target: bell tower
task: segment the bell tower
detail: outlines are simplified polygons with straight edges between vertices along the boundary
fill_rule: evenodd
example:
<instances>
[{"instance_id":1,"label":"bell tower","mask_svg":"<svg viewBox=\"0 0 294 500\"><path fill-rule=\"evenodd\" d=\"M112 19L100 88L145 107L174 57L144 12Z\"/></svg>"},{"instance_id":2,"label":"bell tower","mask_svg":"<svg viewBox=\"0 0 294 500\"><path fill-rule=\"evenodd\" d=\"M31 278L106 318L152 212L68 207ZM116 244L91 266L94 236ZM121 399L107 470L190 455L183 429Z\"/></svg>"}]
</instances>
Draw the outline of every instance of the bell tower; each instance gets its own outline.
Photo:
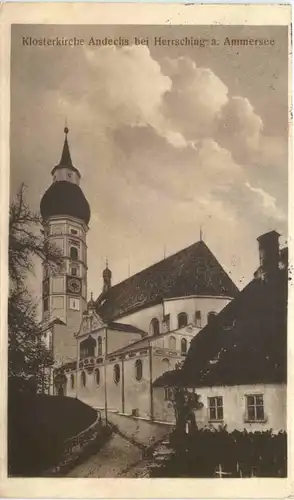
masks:
<instances>
[{"instance_id":1,"label":"bell tower","mask_svg":"<svg viewBox=\"0 0 294 500\"><path fill-rule=\"evenodd\" d=\"M52 184L42 197L40 208L43 221L44 241L60 250L62 258L62 266L57 270L52 268L46 261L43 265L42 297L43 311L43 324L48 325L49 343L52 347L54 359L57 365L76 359L76 341L74 335L79 329L82 319L82 315L87 307L87 250L86 239L90 217L90 210L89 205L80 187L81 173L73 166L68 141L68 129L66 126L64 130L65 135L63 148L60 162L52 170Z\"/></svg>"}]
</instances>

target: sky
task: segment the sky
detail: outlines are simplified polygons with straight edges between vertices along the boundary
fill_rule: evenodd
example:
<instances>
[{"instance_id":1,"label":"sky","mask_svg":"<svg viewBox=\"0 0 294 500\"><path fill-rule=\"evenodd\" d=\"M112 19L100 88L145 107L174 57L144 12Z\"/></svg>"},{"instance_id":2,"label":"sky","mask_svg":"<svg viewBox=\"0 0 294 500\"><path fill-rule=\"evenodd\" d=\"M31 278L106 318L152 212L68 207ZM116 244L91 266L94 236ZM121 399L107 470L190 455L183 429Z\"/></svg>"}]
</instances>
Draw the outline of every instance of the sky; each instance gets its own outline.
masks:
<instances>
[{"instance_id":1,"label":"sky","mask_svg":"<svg viewBox=\"0 0 294 500\"><path fill-rule=\"evenodd\" d=\"M64 139L63 129L66 121L69 128L68 137L73 164L82 174L81 186L91 208L88 238L88 293L98 297L102 288L102 273L107 256L114 284L199 240L201 226L204 241L240 289L248 283L258 265L258 250L256 238L262 233L275 229L282 234L281 243L287 239L288 99L288 44L286 27L202 26L94 26L14 25L12 30L11 83L11 197L15 194L23 181L27 186L27 199L32 210L38 210L41 197L51 183L51 169L59 162ZM86 44L78 47L28 46L23 44L23 37L43 38L56 36L84 38ZM204 47L155 45L155 38L173 39L187 37L210 40ZM273 45L241 46L224 43L228 40L249 38L274 40ZM128 40L128 45L93 46L88 44L91 37L99 39L119 38ZM36 295L41 296L40 272L37 268L34 283ZM134 37L148 38L148 45L134 45ZM218 45L212 47L211 38L217 39Z\"/></svg>"}]
</instances>

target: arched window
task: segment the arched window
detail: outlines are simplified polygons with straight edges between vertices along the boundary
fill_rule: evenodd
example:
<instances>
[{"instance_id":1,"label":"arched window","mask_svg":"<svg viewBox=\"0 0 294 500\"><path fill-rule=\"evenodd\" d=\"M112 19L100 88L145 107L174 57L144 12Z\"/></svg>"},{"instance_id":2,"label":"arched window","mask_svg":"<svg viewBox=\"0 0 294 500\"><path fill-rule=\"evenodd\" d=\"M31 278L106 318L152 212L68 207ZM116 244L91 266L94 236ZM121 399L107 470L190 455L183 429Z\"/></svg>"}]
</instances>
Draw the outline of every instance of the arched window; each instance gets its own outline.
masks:
<instances>
[{"instance_id":1,"label":"arched window","mask_svg":"<svg viewBox=\"0 0 294 500\"><path fill-rule=\"evenodd\" d=\"M71 388L74 389L75 385L75 381L74 374L71 374Z\"/></svg>"},{"instance_id":2,"label":"arched window","mask_svg":"<svg viewBox=\"0 0 294 500\"><path fill-rule=\"evenodd\" d=\"M99 386L100 384L100 371L98 367L95 371L95 375L96 385Z\"/></svg>"},{"instance_id":3,"label":"arched window","mask_svg":"<svg viewBox=\"0 0 294 500\"><path fill-rule=\"evenodd\" d=\"M195 325L197 328L201 328L201 311L199 310L197 310L195 314Z\"/></svg>"},{"instance_id":4,"label":"arched window","mask_svg":"<svg viewBox=\"0 0 294 500\"><path fill-rule=\"evenodd\" d=\"M173 351L177 350L176 349L176 338L174 336L170 336L172 337L169 337L169 349Z\"/></svg>"},{"instance_id":5,"label":"arched window","mask_svg":"<svg viewBox=\"0 0 294 500\"><path fill-rule=\"evenodd\" d=\"M163 373L167 371L169 371L170 367L170 363L169 359L165 358L162 361Z\"/></svg>"},{"instance_id":6,"label":"arched window","mask_svg":"<svg viewBox=\"0 0 294 500\"><path fill-rule=\"evenodd\" d=\"M70 258L73 260L78 260L78 249L76 247L72 246L70 248Z\"/></svg>"},{"instance_id":7,"label":"arched window","mask_svg":"<svg viewBox=\"0 0 294 500\"><path fill-rule=\"evenodd\" d=\"M186 355L187 351L187 342L186 338L182 338L181 343L181 353L182 355Z\"/></svg>"},{"instance_id":8,"label":"arched window","mask_svg":"<svg viewBox=\"0 0 294 500\"><path fill-rule=\"evenodd\" d=\"M115 364L114 367L114 381L117 385L119 383L120 379L120 366L117 364Z\"/></svg>"},{"instance_id":9,"label":"arched window","mask_svg":"<svg viewBox=\"0 0 294 500\"><path fill-rule=\"evenodd\" d=\"M159 320L157 318L153 318L150 323L150 334L153 335L159 335L160 331Z\"/></svg>"},{"instance_id":10,"label":"arched window","mask_svg":"<svg viewBox=\"0 0 294 500\"><path fill-rule=\"evenodd\" d=\"M188 322L188 315L184 312L182 312L178 314L178 328L181 328L187 326Z\"/></svg>"},{"instance_id":11,"label":"arched window","mask_svg":"<svg viewBox=\"0 0 294 500\"><path fill-rule=\"evenodd\" d=\"M102 356L102 338L100 335L98 338L98 356Z\"/></svg>"},{"instance_id":12,"label":"arched window","mask_svg":"<svg viewBox=\"0 0 294 500\"><path fill-rule=\"evenodd\" d=\"M135 376L138 381L142 380L143 371L143 367L142 362L139 358L135 363Z\"/></svg>"},{"instance_id":13,"label":"arched window","mask_svg":"<svg viewBox=\"0 0 294 500\"><path fill-rule=\"evenodd\" d=\"M207 323L210 324L213 322L217 314L216 312L212 311L210 311L207 316Z\"/></svg>"},{"instance_id":14,"label":"arched window","mask_svg":"<svg viewBox=\"0 0 294 500\"><path fill-rule=\"evenodd\" d=\"M95 356L96 341L95 340L93 337L89 336L89 337L80 343L80 357L81 359L92 356Z\"/></svg>"},{"instance_id":15,"label":"arched window","mask_svg":"<svg viewBox=\"0 0 294 500\"><path fill-rule=\"evenodd\" d=\"M81 373L81 382L83 387L87 386L86 385L86 374L83 370Z\"/></svg>"}]
</instances>

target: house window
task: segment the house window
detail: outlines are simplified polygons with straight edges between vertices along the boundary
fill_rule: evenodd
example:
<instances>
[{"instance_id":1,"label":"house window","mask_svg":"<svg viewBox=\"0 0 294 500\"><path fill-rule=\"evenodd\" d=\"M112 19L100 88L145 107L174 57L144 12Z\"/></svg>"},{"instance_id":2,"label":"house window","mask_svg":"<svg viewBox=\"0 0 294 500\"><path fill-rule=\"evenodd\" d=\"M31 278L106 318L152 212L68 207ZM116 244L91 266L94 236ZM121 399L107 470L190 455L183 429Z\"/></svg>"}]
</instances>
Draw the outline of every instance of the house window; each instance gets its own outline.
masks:
<instances>
[{"instance_id":1,"label":"house window","mask_svg":"<svg viewBox=\"0 0 294 500\"><path fill-rule=\"evenodd\" d=\"M52 333L53 332L49 331L48 340L48 348L50 352L52 351L53 347L53 338Z\"/></svg>"},{"instance_id":2,"label":"house window","mask_svg":"<svg viewBox=\"0 0 294 500\"><path fill-rule=\"evenodd\" d=\"M99 386L100 384L100 370L97 368L95 371L95 375L96 385Z\"/></svg>"},{"instance_id":3,"label":"house window","mask_svg":"<svg viewBox=\"0 0 294 500\"><path fill-rule=\"evenodd\" d=\"M89 337L80 343L80 357L81 359L92 356L95 356L95 351L96 343L95 339L90 336L91 337Z\"/></svg>"},{"instance_id":4,"label":"house window","mask_svg":"<svg viewBox=\"0 0 294 500\"><path fill-rule=\"evenodd\" d=\"M216 312L212 311L208 313L207 318L207 323L210 324L213 322L217 314Z\"/></svg>"},{"instance_id":5,"label":"house window","mask_svg":"<svg viewBox=\"0 0 294 500\"><path fill-rule=\"evenodd\" d=\"M223 419L223 398L221 397L209 397L208 400L208 410L209 414L208 415L209 421L222 421Z\"/></svg>"},{"instance_id":6,"label":"house window","mask_svg":"<svg viewBox=\"0 0 294 500\"><path fill-rule=\"evenodd\" d=\"M86 373L83 371L82 370L81 377L81 382L83 387L87 386L86 385Z\"/></svg>"},{"instance_id":7,"label":"house window","mask_svg":"<svg viewBox=\"0 0 294 500\"><path fill-rule=\"evenodd\" d=\"M186 355L187 351L187 342L186 338L182 338L181 343L181 353L182 355Z\"/></svg>"},{"instance_id":8,"label":"house window","mask_svg":"<svg viewBox=\"0 0 294 500\"><path fill-rule=\"evenodd\" d=\"M135 363L135 376L138 381L142 380L143 371L143 367L142 362L139 358Z\"/></svg>"},{"instance_id":9,"label":"house window","mask_svg":"<svg viewBox=\"0 0 294 500\"><path fill-rule=\"evenodd\" d=\"M102 356L102 338L100 335L98 338L98 356Z\"/></svg>"},{"instance_id":10,"label":"house window","mask_svg":"<svg viewBox=\"0 0 294 500\"><path fill-rule=\"evenodd\" d=\"M70 248L70 258L73 260L78 260L78 249L76 247L72 246Z\"/></svg>"},{"instance_id":11,"label":"house window","mask_svg":"<svg viewBox=\"0 0 294 500\"><path fill-rule=\"evenodd\" d=\"M164 387L164 399L165 401L169 401L173 399L173 391L171 387Z\"/></svg>"},{"instance_id":12,"label":"house window","mask_svg":"<svg viewBox=\"0 0 294 500\"><path fill-rule=\"evenodd\" d=\"M159 320L157 318L153 318L150 323L150 331L151 335L159 335L160 331L159 324Z\"/></svg>"},{"instance_id":13,"label":"house window","mask_svg":"<svg viewBox=\"0 0 294 500\"><path fill-rule=\"evenodd\" d=\"M201 311L199 310L197 310L195 314L195 325L197 328L201 328Z\"/></svg>"},{"instance_id":14,"label":"house window","mask_svg":"<svg viewBox=\"0 0 294 500\"><path fill-rule=\"evenodd\" d=\"M178 314L178 328L182 328L186 326L187 326L188 322L188 315L184 312L182 312Z\"/></svg>"},{"instance_id":15,"label":"house window","mask_svg":"<svg viewBox=\"0 0 294 500\"><path fill-rule=\"evenodd\" d=\"M114 364L114 381L117 385L120 381L120 367L117 363L115 366Z\"/></svg>"},{"instance_id":16,"label":"house window","mask_svg":"<svg viewBox=\"0 0 294 500\"><path fill-rule=\"evenodd\" d=\"M172 335L169 339L169 349L173 351L177 350L176 349L176 338L173 336Z\"/></svg>"},{"instance_id":17,"label":"house window","mask_svg":"<svg viewBox=\"0 0 294 500\"><path fill-rule=\"evenodd\" d=\"M264 421L265 418L264 413L264 405L263 396L262 394L258 394L256 395L247 395L246 398L246 408L247 412L246 416L246 420L254 422L257 421Z\"/></svg>"},{"instance_id":18,"label":"house window","mask_svg":"<svg viewBox=\"0 0 294 500\"><path fill-rule=\"evenodd\" d=\"M74 389L75 385L75 381L74 376L75 375L71 374L71 388Z\"/></svg>"},{"instance_id":19,"label":"house window","mask_svg":"<svg viewBox=\"0 0 294 500\"><path fill-rule=\"evenodd\" d=\"M49 302L48 298L45 298L43 301L43 307L44 311L48 311L49 307Z\"/></svg>"}]
</instances>

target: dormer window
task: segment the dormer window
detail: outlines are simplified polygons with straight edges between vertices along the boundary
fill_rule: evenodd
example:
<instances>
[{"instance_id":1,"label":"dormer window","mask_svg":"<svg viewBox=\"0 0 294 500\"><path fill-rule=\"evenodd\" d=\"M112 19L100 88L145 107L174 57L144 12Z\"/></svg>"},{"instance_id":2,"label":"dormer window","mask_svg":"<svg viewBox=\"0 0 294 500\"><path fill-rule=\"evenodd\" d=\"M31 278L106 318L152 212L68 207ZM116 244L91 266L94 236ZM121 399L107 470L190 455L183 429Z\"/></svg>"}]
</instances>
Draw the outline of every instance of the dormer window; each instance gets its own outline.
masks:
<instances>
[{"instance_id":1,"label":"dormer window","mask_svg":"<svg viewBox=\"0 0 294 500\"><path fill-rule=\"evenodd\" d=\"M188 322L188 317L187 313L183 312L182 312L178 314L178 328L182 328L186 326L187 326Z\"/></svg>"}]
</instances>

